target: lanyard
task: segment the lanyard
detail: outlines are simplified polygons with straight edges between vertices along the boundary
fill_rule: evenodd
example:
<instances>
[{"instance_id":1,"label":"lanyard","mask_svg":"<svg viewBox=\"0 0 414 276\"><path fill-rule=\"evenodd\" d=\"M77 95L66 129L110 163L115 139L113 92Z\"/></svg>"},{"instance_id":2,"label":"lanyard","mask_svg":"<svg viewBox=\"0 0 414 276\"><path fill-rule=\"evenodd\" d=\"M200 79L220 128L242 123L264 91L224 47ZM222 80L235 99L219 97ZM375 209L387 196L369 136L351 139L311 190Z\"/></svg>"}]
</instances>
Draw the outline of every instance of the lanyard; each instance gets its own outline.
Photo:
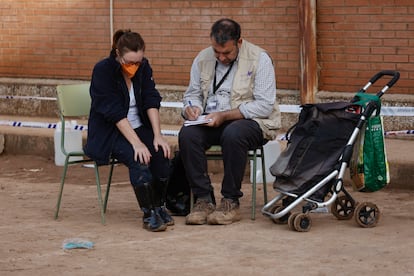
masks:
<instances>
[{"instance_id":1,"label":"lanyard","mask_svg":"<svg viewBox=\"0 0 414 276\"><path fill-rule=\"evenodd\" d=\"M226 78L229 74L231 70L234 63L234 62L235 61L231 62L230 66L225 74L219 82L220 83L216 84L216 70L218 63L216 60L215 69L214 83L213 90L213 94L215 94L218 89L223 83Z\"/></svg>"}]
</instances>

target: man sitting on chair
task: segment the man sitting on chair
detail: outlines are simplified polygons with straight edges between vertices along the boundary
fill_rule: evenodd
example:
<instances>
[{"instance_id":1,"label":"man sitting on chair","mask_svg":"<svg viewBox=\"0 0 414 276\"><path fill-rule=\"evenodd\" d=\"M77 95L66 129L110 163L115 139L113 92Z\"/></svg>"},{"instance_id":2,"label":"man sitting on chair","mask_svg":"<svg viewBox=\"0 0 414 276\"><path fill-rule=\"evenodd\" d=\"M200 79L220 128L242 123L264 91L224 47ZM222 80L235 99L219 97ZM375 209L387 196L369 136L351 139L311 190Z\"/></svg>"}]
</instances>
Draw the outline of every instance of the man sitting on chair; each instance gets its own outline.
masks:
<instances>
[{"instance_id":1,"label":"man sitting on chair","mask_svg":"<svg viewBox=\"0 0 414 276\"><path fill-rule=\"evenodd\" d=\"M186 224L229 224L241 219L239 208L239 200L243 195L241 187L247 160L248 151L260 147L268 140L273 140L280 125L280 113L276 100L276 84L273 63L266 51L240 37L241 33L240 24L230 19L221 19L213 24L210 35L211 46L201 51L193 61L189 86L184 96L183 116L188 120L196 120L202 113L207 114L206 118L209 122L201 125L183 126L179 134L179 147L188 180L196 201L191 212L186 218ZM207 170L207 160L205 151L212 145L221 145L224 167L224 176L221 190L222 198L220 206L216 209L212 195L212 186Z\"/></svg>"}]
</instances>

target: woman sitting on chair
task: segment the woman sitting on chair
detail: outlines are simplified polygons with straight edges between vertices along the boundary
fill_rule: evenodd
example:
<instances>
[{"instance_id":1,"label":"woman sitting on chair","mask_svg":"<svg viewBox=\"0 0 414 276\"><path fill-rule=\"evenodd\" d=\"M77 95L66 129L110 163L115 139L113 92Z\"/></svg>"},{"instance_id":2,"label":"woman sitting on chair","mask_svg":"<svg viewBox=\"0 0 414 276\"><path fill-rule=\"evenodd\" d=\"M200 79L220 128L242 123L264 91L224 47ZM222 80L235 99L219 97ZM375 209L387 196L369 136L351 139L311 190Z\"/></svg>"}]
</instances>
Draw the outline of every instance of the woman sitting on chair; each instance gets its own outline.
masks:
<instances>
[{"instance_id":1,"label":"woman sitting on chair","mask_svg":"<svg viewBox=\"0 0 414 276\"><path fill-rule=\"evenodd\" d=\"M172 217L168 214L164 206L169 172L170 147L161 134L159 112L161 97L155 86L152 75L152 69L148 61L144 56L145 44L140 34L126 30L119 30L114 33L112 49L108 57L98 62L94 67L91 80L90 93L92 101L88 127L88 136L85 148L85 153L99 164L108 164L111 157L128 166L130 180L140 207L143 212L143 227L150 231L163 231L170 225L174 224Z\"/></svg>"}]
</instances>

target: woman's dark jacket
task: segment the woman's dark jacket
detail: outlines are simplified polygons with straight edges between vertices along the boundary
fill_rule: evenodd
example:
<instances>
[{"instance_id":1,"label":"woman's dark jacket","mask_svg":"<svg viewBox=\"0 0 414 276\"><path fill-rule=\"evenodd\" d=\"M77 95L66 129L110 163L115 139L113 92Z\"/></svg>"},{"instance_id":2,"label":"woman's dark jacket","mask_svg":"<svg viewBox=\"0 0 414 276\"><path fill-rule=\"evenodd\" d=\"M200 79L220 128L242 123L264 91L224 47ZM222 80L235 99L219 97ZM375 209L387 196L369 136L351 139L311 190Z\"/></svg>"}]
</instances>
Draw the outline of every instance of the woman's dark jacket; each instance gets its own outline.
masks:
<instances>
[{"instance_id":1,"label":"woman's dark jacket","mask_svg":"<svg viewBox=\"0 0 414 276\"><path fill-rule=\"evenodd\" d=\"M130 99L128 89L124 80L120 63L116 59L115 50L112 50L110 56L97 63L94 67L91 80L90 93L92 101L88 125L88 130L87 141L84 150L86 155L94 160L99 164L108 164L111 156L113 145L118 135L122 135L115 124L122 119L127 117ZM140 117L143 127L152 128L146 111L150 108L160 108L161 96L155 87L155 83L152 76L152 69L149 64L148 60L144 58L135 76L131 79L133 84L135 97Z\"/></svg>"}]
</instances>

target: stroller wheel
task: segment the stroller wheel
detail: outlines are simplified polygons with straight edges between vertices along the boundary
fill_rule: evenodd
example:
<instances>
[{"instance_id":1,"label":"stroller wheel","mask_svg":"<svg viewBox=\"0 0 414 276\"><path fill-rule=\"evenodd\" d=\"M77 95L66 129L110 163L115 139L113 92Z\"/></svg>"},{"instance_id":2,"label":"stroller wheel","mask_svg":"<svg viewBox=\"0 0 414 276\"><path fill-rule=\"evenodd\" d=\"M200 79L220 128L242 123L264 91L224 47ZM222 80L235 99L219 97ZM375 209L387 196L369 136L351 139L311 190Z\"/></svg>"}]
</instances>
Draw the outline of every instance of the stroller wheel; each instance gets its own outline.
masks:
<instances>
[{"instance_id":1,"label":"stroller wheel","mask_svg":"<svg viewBox=\"0 0 414 276\"><path fill-rule=\"evenodd\" d=\"M331 211L334 216L339 220L348 220L352 218L354 214L355 206L355 205L354 201L349 198L349 197L345 195L340 195L342 196L337 197L335 201L331 206Z\"/></svg>"},{"instance_id":2,"label":"stroller wheel","mask_svg":"<svg viewBox=\"0 0 414 276\"><path fill-rule=\"evenodd\" d=\"M289 211L287 214L279 218L272 218L272 221L276 224L286 224L288 223L288 219L291 213ZM274 214L281 212L285 207L276 205L269 211Z\"/></svg>"},{"instance_id":3,"label":"stroller wheel","mask_svg":"<svg viewBox=\"0 0 414 276\"><path fill-rule=\"evenodd\" d=\"M368 228L375 227L379 220L381 215L379 208L373 203L369 202L364 202L362 203L357 205L357 206L355 210L355 220L360 227Z\"/></svg>"},{"instance_id":4,"label":"stroller wheel","mask_svg":"<svg viewBox=\"0 0 414 276\"><path fill-rule=\"evenodd\" d=\"M295 216L293 224L294 225L294 229L299 232L308 232L310 229L312 225L312 221L309 215L310 214L305 214L301 213L296 216Z\"/></svg>"},{"instance_id":5,"label":"stroller wheel","mask_svg":"<svg viewBox=\"0 0 414 276\"><path fill-rule=\"evenodd\" d=\"M292 213L288 218L288 226L290 230L295 231L294 222L295 219L297 215L299 215L302 213Z\"/></svg>"}]
</instances>

